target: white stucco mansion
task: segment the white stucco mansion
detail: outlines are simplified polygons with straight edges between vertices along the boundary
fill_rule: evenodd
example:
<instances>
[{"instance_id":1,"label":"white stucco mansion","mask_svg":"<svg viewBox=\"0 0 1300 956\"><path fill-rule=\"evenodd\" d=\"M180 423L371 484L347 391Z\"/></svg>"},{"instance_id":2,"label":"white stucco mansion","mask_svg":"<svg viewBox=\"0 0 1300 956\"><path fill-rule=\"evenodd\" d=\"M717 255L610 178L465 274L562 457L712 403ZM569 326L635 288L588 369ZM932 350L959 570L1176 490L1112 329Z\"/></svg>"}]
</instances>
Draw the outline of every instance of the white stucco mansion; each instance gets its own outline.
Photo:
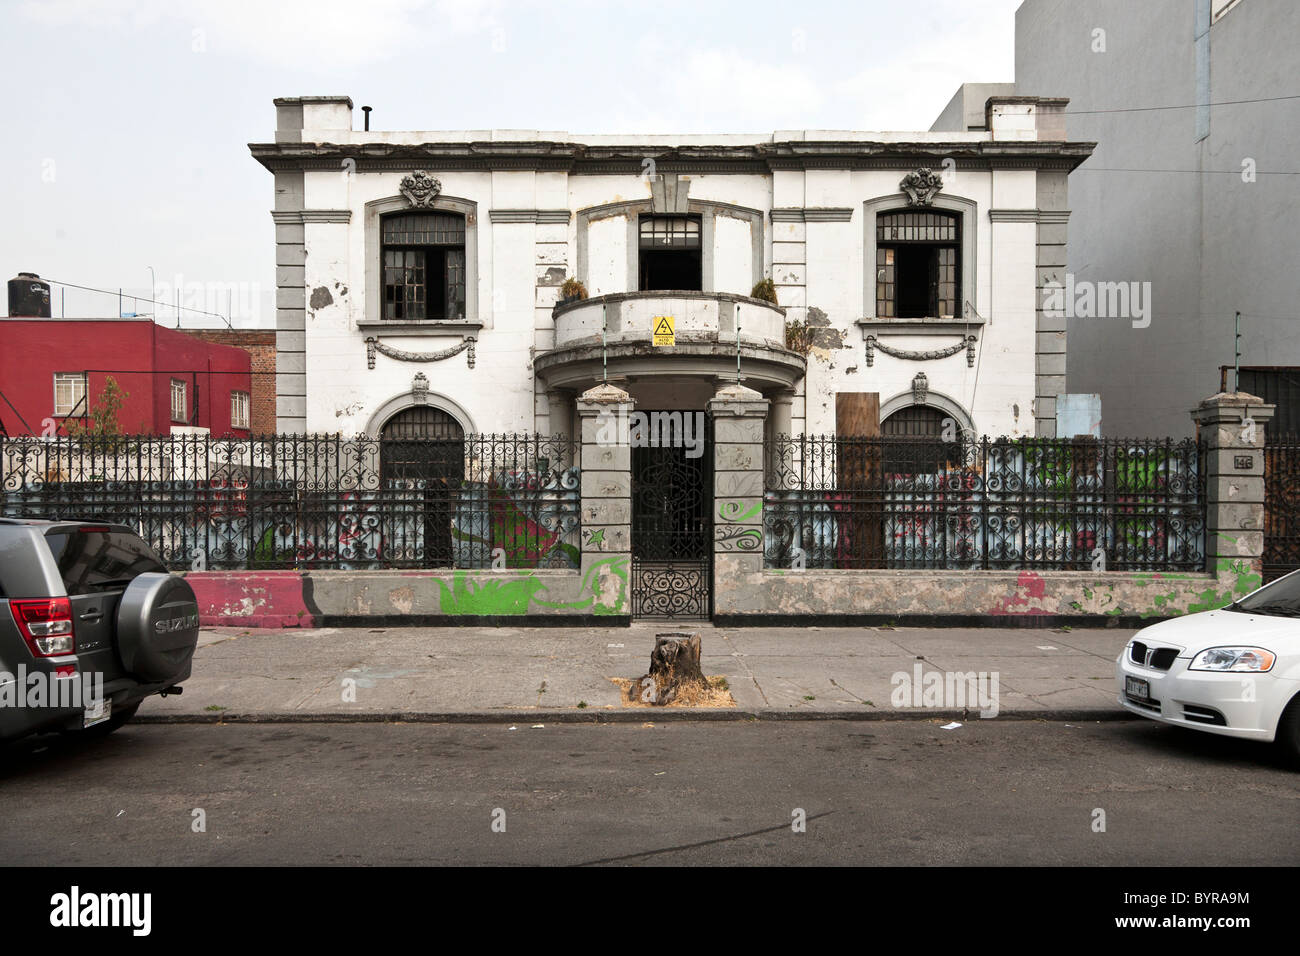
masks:
<instances>
[{"instance_id":1,"label":"white stucco mansion","mask_svg":"<svg viewBox=\"0 0 1300 956\"><path fill-rule=\"evenodd\" d=\"M347 96L278 98L275 142L250 146L253 157L274 174L277 283L277 410L279 431L380 435L408 409L433 409L446 426L468 432L574 432L574 398L607 375L646 409L702 409L719 386L735 380L738 352L743 383L773 401L769 428L790 433L836 431L836 395L866 392L885 433L923 431L948 415L976 435L1055 435L1055 397L1065 391L1065 321L1043 314L1039 289L1064 274L1068 173L1089 156L1093 145L1065 140L1063 100L997 95L963 114L951 132L885 133L799 130L760 135L590 136L535 130L357 131ZM750 296L758 281L771 277L780 307ZM673 317L673 344L655 344L652 333L662 316ZM590 297L560 303L561 284L579 279Z\"/></svg>"}]
</instances>

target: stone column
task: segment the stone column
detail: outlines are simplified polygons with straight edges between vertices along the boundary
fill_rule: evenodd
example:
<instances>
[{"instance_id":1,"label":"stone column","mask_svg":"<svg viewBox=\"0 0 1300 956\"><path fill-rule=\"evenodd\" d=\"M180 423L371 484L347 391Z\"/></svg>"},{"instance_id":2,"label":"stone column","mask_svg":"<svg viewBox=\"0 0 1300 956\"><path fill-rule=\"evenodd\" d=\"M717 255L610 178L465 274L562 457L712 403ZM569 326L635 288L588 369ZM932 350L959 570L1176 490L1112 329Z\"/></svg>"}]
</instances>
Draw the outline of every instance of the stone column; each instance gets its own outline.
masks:
<instances>
[{"instance_id":1,"label":"stone column","mask_svg":"<svg viewBox=\"0 0 1300 956\"><path fill-rule=\"evenodd\" d=\"M743 595L748 579L762 572L763 559L764 426L770 404L759 392L734 382L719 389L708 405L714 424L714 562L713 577L715 614L754 613L756 608L744 606Z\"/></svg>"},{"instance_id":2,"label":"stone column","mask_svg":"<svg viewBox=\"0 0 1300 956\"><path fill-rule=\"evenodd\" d=\"M576 442L572 427L572 414L571 393L558 389L549 389L546 393L548 413L547 436L551 437L562 435ZM566 468L573 463L568 456L568 449L564 448L561 453L562 461L556 464Z\"/></svg>"},{"instance_id":3,"label":"stone column","mask_svg":"<svg viewBox=\"0 0 1300 956\"><path fill-rule=\"evenodd\" d=\"M584 595L594 595L590 614L629 617L631 612L629 584L631 544L631 529L629 417L635 403L625 390L609 384L600 384L586 391L575 402L580 423L581 507L581 569Z\"/></svg>"},{"instance_id":4,"label":"stone column","mask_svg":"<svg viewBox=\"0 0 1300 956\"><path fill-rule=\"evenodd\" d=\"M1273 417L1275 408L1257 397L1243 393L1219 393L1202 401L1191 413L1206 447L1206 484L1207 506L1206 539L1207 569L1219 577L1221 586L1231 583L1234 597L1240 597L1261 582L1264 528L1264 501L1263 452L1267 422Z\"/></svg>"},{"instance_id":5,"label":"stone column","mask_svg":"<svg viewBox=\"0 0 1300 956\"><path fill-rule=\"evenodd\" d=\"M783 389L776 392L772 401L772 437L779 435L784 435L788 436L792 434L793 408L795 393L793 389Z\"/></svg>"}]
</instances>

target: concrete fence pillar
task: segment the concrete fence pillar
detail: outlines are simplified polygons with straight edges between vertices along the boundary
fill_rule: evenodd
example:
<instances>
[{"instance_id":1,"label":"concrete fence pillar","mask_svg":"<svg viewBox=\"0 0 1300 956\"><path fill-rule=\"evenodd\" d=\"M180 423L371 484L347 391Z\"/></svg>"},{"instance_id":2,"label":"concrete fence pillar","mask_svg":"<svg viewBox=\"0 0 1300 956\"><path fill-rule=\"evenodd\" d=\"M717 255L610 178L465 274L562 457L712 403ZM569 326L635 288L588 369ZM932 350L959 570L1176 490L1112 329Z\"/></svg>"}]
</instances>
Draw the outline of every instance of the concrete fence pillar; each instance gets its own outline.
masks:
<instances>
[{"instance_id":1,"label":"concrete fence pillar","mask_svg":"<svg viewBox=\"0 0 1300 956\"><path fill-rule=\"evenodd\" d=\"M609 384L600 384L581 394L576 402L579 425L579 456L581 471L581 573L596 596L597 613L629 617L631 611L628 584L630 572L631 540L631 493L629 421L634 402L625 390Z\"/></svg>"},{"instance_id":2,"label":"concrete fence pillar","mask_svg":"<svg viewBox=\"0 0 1300 956\"><path fill-rule=\"evenodd\" d=\"M714 511L714 609L717 614L737 613L745 610L737 606L737 595L741 592L743 576L763 571L764 428L770 403L758 392L737 383L722 386L708 404L713 421Z\"/></svg>"},{"instance_id":3,"label":"concrete fence pillar","mask_svg":"<svg viewBox=\"0 0 1300 956\"><path fill-rule=\"evenodd\" d=\"M1229 577L1236 598L1257 586L1261 579L1264 540L1264 446L1267 423L1274 415L1275 407L1254 396L1243 393L1220 393L1203 400L1191 413L1206 447L1206 486L1207 508L1206 535L1207 569L1219 577L1222 586Z\"/></svg>"}]
</instances>

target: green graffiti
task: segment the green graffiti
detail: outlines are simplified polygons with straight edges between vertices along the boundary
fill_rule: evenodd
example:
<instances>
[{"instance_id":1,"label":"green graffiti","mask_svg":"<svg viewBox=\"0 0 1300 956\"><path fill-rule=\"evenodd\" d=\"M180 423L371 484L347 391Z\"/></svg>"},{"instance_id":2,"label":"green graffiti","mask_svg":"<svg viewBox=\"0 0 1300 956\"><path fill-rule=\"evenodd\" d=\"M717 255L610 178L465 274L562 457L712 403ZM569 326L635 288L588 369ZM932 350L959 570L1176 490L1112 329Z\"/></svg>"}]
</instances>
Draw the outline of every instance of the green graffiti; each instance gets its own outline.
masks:
<instances>
[{"instance_id":1,"label":"green graffiti","mask_svg":"<svg viewBox=\"0 0 1300 956\"><path fill-rule=\"evenodd\" d=\"M440 593L440 606L442 613L450 615L491 616L521 615L527 613L530 601L540 591L545 591L545 585L532 575L507 581L477 575L473 576L464 571L455 571L450 588L444 580L436 580Z\"/></svg>"},{"instance_id":2,"label":"green graffiti","mask_svg":"<svg viewBox=\"0 0 1300 956\"><path fill-rule=\"evenodd\" d=\"M605 528L600 528L590 534L587 540L587 545L603 544L604 540Z\"/></svg>"},{"instance_id":3,"label":"green graffiti","mask_svg":"<svg viewBox=\"0 0 1300 956\"><path fill-rule=\"evenodd\" d=\"M450 586L442 579L436 579L440 594L440 608L443 614L454 616L520 616L542 608L604 616L626 613L628 585L628 558L608 558L593 564L582 577L577 598L567 601L548 601L541 598L549 589L544 581L533 574L510 579L458 570L453 573Z\"/></svg>"},{"instance_id":4,"label":"green graffiti","mask_svg":"<svg viewBox=\"0 0 1300 956\"><path fill-rule=\"evenodd\" d=\"M1237 598L1256 590L1262 584L1262 575L1252 569L1249 561L1244 559L1221 558L1216 561L1214 576L1217 582L1190 594L1184 590L1174 590L1152 596L1152 608L1141 612L1139 616L1143 618L1172 615L1194 614L1223 608ZM1151 580L1193 581L1192 576L1185 574L1161 574L1143 574L1142 576Z\"/></svg>"},{"instance_id":5,"label":"green graffiti","mask_svg":"<svg viewBox=\"0 0 1300 956\"><path fill-rule=\"evenodd\" d=\"M275 531L275 525L266 528L263 534L253 550L253 560L259 563L266 563L272 561L276 557L274 545Z\"/></svg>"},{"instance_id":6,"label":"green graffiti","mask_svg":"<svg viewBox=\"0 0 1300 956\"><path fill-rule=\"evenodd\" d=\"M722 503L718 509L719 518L725 521L735 523L746 521L759 515L762 509L762 501L757 502L750 508L741 513L744 506L743 501L728 501Z\"/></svg>"},{"instance_id":7,"label":"green graffiti","mask_svg":"<svg viewBox=\"0 0 1300 956\"><path fill-rule=\"evenodd\" d=\"M538 606L571 611L588 611L595 616L605 616L623 613L626 606L628 578L628 558L608 558L594 563L586 572L580 587L580 597L574 601L560 602L534 601Z\"/></svg>"}]
</instances>

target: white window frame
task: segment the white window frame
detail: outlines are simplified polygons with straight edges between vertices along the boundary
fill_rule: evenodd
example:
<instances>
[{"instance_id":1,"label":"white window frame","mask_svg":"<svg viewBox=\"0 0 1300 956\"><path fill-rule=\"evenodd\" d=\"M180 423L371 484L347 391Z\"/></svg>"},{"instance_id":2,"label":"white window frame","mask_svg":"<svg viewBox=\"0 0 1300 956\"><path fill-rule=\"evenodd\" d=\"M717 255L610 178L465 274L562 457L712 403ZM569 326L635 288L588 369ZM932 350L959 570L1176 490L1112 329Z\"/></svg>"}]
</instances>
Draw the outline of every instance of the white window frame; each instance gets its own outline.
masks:
<instances>
[{"instance_id":1,"label":"white window frame","mask_svg":"<svg viewBox=\"0 0 1300 956\"><path fill-rule=\"evenodd\" d=\"M67 417L72 415L79 405L83 405L82 411L85 411L84 404L87 392L87 374L83 372L54 372L53 377L53 416L58 417ZM61 387L71 388L70 401L60 403L60 391Z\"/></svg>"},{"instance_id":2,"label":"white window frame","mask_svg":"<svg viewBox=\"0 0 1300 956\"><path fill-rule=\"evenodd\" d=\"M187 383L183 380L171 379L170 384L170 394L171 422L181 424L187 424L189 407Z\"/></svg>"},{"instance_id":3,"label":"white window frame","mask_svg":"<svg viewBox=\"0 0 1300 956\"><path fill-rule=\"evenodd\" d=\"M251 409L251 395L247 392L232 390L230 394L231 400L231 427L246 430L250 429Z\"/></svg>"}]
</instances>

